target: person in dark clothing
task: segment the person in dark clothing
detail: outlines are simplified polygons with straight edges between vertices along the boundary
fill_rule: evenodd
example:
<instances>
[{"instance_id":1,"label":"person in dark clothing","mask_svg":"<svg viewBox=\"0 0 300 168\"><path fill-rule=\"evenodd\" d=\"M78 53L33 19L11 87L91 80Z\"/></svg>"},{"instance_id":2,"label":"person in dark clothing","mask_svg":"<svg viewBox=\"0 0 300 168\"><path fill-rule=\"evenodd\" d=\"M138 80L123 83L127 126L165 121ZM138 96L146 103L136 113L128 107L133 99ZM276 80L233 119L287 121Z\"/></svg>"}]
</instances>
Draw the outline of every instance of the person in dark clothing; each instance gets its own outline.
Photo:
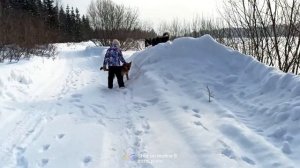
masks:
<instances>
[{"instance_id":1,"label":"person in dark clothing","mask_svg":"<svg viewBox=\"0 0 300 168\"><path fill-rule=\"evenodd\" d=\"M117 78L119 87L121 88L125 87L123 79L123 77L121 74L122 67L120 62L122 62L124 64L126 63L125 58L124 60L122 52L120 48L120 43L119 41L115 39L112 43L110 47L107 51L104 58L103 67L104 70L107 70L106 66L108 66L108 88L111 89L113 88L113 82L115 75Z\"/></svg>"}]
</instances>

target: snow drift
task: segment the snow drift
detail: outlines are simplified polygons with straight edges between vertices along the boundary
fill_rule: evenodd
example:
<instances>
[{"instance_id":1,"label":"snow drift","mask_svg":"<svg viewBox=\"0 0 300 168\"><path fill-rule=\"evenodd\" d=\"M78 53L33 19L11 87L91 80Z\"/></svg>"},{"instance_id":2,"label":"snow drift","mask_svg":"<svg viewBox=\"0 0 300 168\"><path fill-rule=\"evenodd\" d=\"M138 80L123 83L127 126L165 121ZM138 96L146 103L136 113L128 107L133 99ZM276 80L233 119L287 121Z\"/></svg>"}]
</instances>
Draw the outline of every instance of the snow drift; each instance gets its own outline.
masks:
<instances>
[{"instance_id":1,"label":"snow drift","mask_svg":"<svg viewBox=\"0 0 300 168\"><path fill-rule=\"evenodd\" d=\"M297 168L300 164L299 160L300 94L299 77L291 74L286 74L260 63L251 57L242 54L218 43L208 35L198 38L182 38L137 52L123 52L128 61L133 61L129 80L125 81L126 89L118 89L115 81L113 90L107 90L107 73L99 70L107 47L96 47L90 42L74 44L58 44L59 56L54 60L44 60L39 58L14 64L0 64L1 75L0 80L0 167L13 168L49 167L54 168L80 167L129 168L224 168ZM214 94L212 102L208 102L207 87Z\"/></svg>"},{"instance_id":2,"label":"snow drift","mask_svg":"<svg viewBox=\"0 0 300 168\"><path fill-rule=\"evenodd\" d=\"M218 43L209 34L199 38L181 38L165 44L161 44L155 47L149 48L144 51L136 53L132 57L134 64L132 75L136 75L137 80L150 81L141 89L159 92L166 92L165 95L170 95L170 92L181 97L179 90L199 101L208 100L207 86L213 91L214 97L214 106L221 106L221 111L219 115L234 119L251 130L262 136L264 140L276 149L280 149L283 154L292 159L296 159L299 152L300 108L300 102L299 98L300 94L300 78L295 75L282 73L274 68L265 65L259 62L252 57L240 53ZM226 125L220 124L221 132L227 134L232 132L233 136L238 136L237 129L227 131ZM238 141L251 141L251 137L244 137L245 139L239 137ZM185 101L184 95L178 102ZM249 146L249 148L255 148L255 146ZM151 80L153 85L149 84Z\"/></svg>"}]
</instances>

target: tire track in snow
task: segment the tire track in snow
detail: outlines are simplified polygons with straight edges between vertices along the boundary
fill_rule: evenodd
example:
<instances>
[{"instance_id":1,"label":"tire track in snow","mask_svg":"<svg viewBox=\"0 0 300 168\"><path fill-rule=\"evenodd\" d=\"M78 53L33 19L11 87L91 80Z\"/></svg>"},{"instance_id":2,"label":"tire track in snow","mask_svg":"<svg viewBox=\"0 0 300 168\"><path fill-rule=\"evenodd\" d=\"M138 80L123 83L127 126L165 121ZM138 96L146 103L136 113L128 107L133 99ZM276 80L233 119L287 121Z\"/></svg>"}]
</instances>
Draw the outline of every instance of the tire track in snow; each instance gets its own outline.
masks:
<instances>
[{"instance_id":1,"label":"tire track in snow","mask_svg":"<svg viewBox=\"0 0 300 168\"><path fill-rule=\"evenodd\" d=\"M82 72L81 70L75 71L72 68L71 70L65 79L63 78L64 74L67 69L62 69L54 67L53 71L58 73L48 81L43 81L46 83L43 87L35 88L31 89L36 91L32 94L29 100L25 104L25 108L19 110L23 111L23 116L17 122L16 126L10 130L4 142L0 146L0 157L1 161L0 165L4 164L3 165L9 168L12 167L21 167L27 168L28 162L24 155L29 144L36 140L43 130L43 126L47 123L47 120L51 120L56 114L53 103L48 104L46 100L55 98L59 99L66 95L70 90L73 84L73 89L77 89L75 85L78 80L75 78ZM43 167L50 161L47 159L42 159L38 166ZM31 102L41 102L41 104L35 105L31 105L30 106ZM59 93L56 96L55 94L57 89L60 89ZM61 66L61 63L56 66ZM66 80L62 83L60 83L64 80ZM46 103L43 102L44 99Z\"/></svg>"},{"instance_id":2,"label":"tire track in snow","mask_svg":"<svg viewBox=\"0 0 300 168\"><path fill-rule=\"evenodd\" d=\"M20 167L26 167L27 160L23 155L26 151L27 146L34 141L38 137L41 132L43 128L43 123L47 123L47 117L53 114L51 105L45 108L42 104L41 106L37 107L33 110L34 109L28 109L29 113L27 113L20 119L15 127L10 131L5 140L5 142L1 143L0 150L1 148L0 156L1 162L4 166L11 167L19 166Z\"/></svg>"}]
</instances>

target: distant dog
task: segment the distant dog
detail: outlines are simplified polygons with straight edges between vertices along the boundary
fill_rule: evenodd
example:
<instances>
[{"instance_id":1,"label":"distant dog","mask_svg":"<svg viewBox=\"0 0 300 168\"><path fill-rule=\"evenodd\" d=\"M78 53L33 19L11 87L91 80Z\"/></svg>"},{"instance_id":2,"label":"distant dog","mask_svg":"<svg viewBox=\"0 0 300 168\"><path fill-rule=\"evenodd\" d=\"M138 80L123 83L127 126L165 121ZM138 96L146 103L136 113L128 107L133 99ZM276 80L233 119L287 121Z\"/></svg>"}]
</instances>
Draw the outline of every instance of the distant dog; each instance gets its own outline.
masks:
<instances>
[{"instance_id":1,"label":"distant dog","mask_svg":"<svg viewBox=\"0 0 300 168\"><path fill-rule=\"evenodd\" d=\"M160 43L164 43L168 41L169 39L169 34L170 33L166 32L162 35L164 36L159 36L155 38L153 38L145 39L145 47L147 47L151 45L154 46Z\"/></svg>"},{"instance_id":2,"label":"distant dog","mask_svg":"<svg viewBox=\"0 0 300 168\"><path fill-rule=\"evenodd\" d=\"M128 74L131 67L131 63L133 62L128 62L130 63L126 63L122 65L121 74L123 78L125 74L126 75L126 79L129 80L129 75ZM107 71L109 70L103 67L100 67L100 70Z\"/></svg>"}]
</instances>

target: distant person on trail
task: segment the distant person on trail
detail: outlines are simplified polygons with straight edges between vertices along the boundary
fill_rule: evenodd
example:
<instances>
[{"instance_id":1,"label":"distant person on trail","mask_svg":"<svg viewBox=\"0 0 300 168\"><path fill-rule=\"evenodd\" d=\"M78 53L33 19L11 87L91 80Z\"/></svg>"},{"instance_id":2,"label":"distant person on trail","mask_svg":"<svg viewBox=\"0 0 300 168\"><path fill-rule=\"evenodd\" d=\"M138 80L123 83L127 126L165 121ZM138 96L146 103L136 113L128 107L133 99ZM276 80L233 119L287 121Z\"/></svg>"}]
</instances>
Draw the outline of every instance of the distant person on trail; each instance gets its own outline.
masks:
<instances>
[{"instance_id":1,"label":"distant person on trail","mask_svg":"<svg viewBox=\"0 0 300 168\"><path fill-rule=\"evenodd\" d=\"M108 64L108 88L111 89L113 88L113 82L115 75L117 78L119 87L122 88L126 87L124 85L123 77L121 74L122 67L120 63L121 61L124 65L126 63L125 59L123 57L122 50L121 52L120 46L120 42L116 39L114 39L109 49L108 48L104 58L103 67L104 70L107 70L107 67L106 67Z\"/></svg>"}]
</instances>

